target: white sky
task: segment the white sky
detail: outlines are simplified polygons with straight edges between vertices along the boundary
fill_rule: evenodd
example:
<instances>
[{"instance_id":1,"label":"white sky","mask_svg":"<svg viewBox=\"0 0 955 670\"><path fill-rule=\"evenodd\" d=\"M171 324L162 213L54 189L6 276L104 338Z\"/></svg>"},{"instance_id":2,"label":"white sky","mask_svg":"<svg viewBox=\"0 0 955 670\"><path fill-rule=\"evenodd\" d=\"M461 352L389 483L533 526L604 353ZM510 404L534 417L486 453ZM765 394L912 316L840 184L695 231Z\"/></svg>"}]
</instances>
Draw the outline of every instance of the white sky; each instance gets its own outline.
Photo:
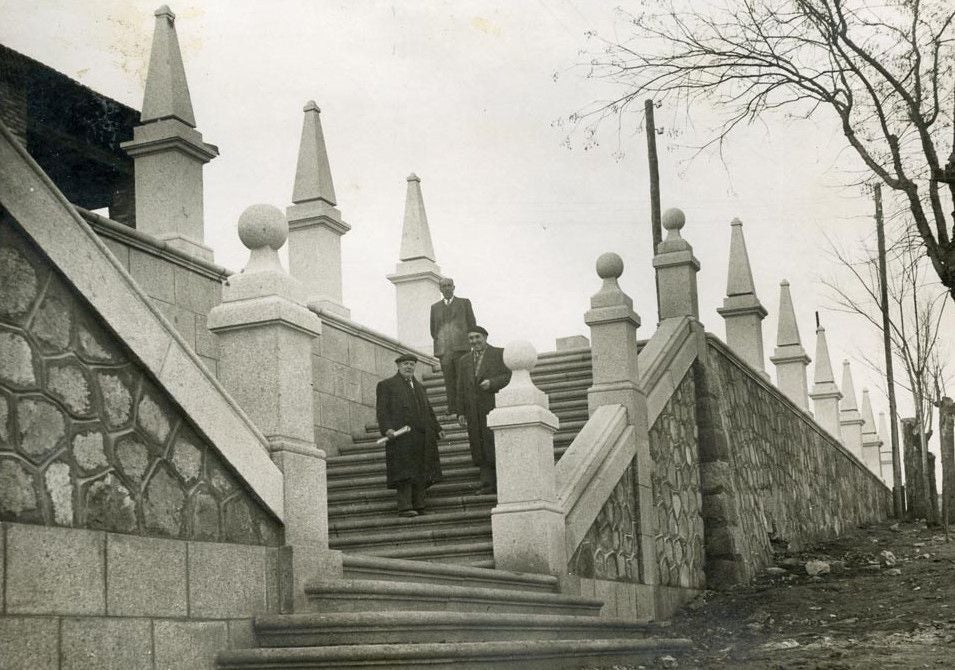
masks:
<instances>
[{"instance_id":1,"label":"white sky","mask_svg":"<svg viewBox=\"0 0 955 670\"><path fill-rule=\"evenodd\" d=\"M564 147L566 132L552 124L608 92L571 67L587 60L587 30L610 36L618 28L611 4L568 0L528 2L214 1L172 3L199 131L222 152L205 170L206 239L220 264L239 270L248 256L234 232L239 213L251 203L266 202L284 208L290 201L304 102L315 98L320 108L340 210L353 228L343 239L344 299L355 320L386 333L395 333L394 286L385 279L397 263L407 174L419 174L438 262L444 274L455 279L459 294L472 299L478 319L496 344L527 338L541 351L552 349L555 337L587 333L582 317L599 285L592 264L603 251L619 252L627 265L621 282L642 318L641 337L649 337L655 323L645 139L642 129L606 127L599 147L585 152L579 133ZM775 342L779 280L789 279L804 347L814 357L814 310L821 309L837 380L841 383L841 361L881 346L877 334L857 319L826 310L833 303L818 280L837 271L826 255L826 234L849 247L874 236L871 204L840 170L858 167L829 119L793 124L784 120L748 129L725 152L726 167L712 152L690 161L694 151L681 146L700 141L679 109L657 109L663 209L677 205L687 213L685 235L701 262L700 289L701 319L709 331L724 335L722 320L715 312L725 293L730 220L742 219L758 294L770 315L763 321L767 363ZM128 105L140 107L157 0L0 0L0 41ZM870 386L876 416L887 407L878 380L857 361L853 366L857 394Z\"/></svg>"}]
</instances>

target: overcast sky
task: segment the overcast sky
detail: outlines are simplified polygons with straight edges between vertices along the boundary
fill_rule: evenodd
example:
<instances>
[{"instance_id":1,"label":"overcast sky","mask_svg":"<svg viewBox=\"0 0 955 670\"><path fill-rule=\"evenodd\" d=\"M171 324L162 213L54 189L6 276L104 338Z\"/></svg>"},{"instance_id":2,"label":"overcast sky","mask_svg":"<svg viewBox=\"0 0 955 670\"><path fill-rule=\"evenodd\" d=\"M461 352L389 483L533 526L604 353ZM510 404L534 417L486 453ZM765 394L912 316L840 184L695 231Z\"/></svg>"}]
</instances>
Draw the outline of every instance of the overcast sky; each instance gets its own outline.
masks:
<instances>
[{"instance_id":1,"label":"overcast sky","mask_svg":"<svg viewBox=\"0 0 955 670\"><path fill-rule=\"evenodd\" d=\"M206 238L221 265L240 270L248 256L235 233L235 221L246 206L263 201L284 208L290 201L304 102L318 101L340 208L353 229L343 238L344 300L355 320L386 333L395 333L394 286L385 279L397 263L407 174L419 175L439 266L457 285L459 294L472 299L478 320L489 329L492 344L527 338L540 350L552 350L555 337L587 333L582 317L599 285L592 265L601 252L616 251L627 265L621 282L643 320L640 336L649 337L655 324L646 147L643 131L630 118L619 133L607 124L598 147L584 151L583 137L553 123L609 93L577 68L598 45L585 32L610 36L623 29L608 3L561 0L530 2L207 1L173 3L198 129L222 154L205 168ZM711 152L693 158L706 118L687 119L679 109L657 110L663 207L681 207L688 217L684 233L702 264L700 284L701 319L709 331L724 335L722 320L715 312L725 293L730 220L742 219L759 298L770 313L763 323L767 361L775 343L779 280L790 280L804 347L814 357L814 310L821 310L838 383L843 358L857 359L861 350L876 350L881 339L860 321L825 309L833 304L819 280L837 271L827 256L826 235L849 247L874 237L871 202L843 172L858 167L829 117L796 124L781 118L744 130L720 157ZM126 104L140 108L157 1L0 0L0 41ZM876 414L887 406L877 378L855 362L856 391L870 386Z\"/></svg>"}]
</instances>

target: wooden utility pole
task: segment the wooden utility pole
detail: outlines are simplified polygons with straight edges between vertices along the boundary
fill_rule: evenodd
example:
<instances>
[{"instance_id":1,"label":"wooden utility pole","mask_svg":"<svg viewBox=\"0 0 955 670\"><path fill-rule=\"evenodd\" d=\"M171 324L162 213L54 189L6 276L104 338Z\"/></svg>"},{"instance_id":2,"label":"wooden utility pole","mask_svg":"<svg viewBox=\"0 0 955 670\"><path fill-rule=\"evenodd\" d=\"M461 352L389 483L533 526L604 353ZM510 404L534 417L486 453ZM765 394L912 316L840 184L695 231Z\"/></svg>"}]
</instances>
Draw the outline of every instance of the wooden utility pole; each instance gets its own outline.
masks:
<instances>
[{"instance_id":1,"label":"wooden utility pole","mask_svg":"<svg viewBox=\"0 0 955 670\"><path fill-rule=\"evenodd\" d=\"M886 253L881 188L881 184L877 182L874 186L875 213L878 247L878 260L880 291L880 308L882 316L883 343L886 369L886 377L889 405L889 414L892 455L893 481L893 510L895 518L902 519L904 512L904 505L901 486L902 482L902 474L899 443L898 425L891 344L887 286Z\"/></svg>"},{"instance_id":2,"label":"wooden utility pole","mask_svg":"<svg viewBox=\"0 0 955 670\"><path fill-rule=\"evenodd\" d=\"M654 118L654 102L648 98L645 102L645 119L648 150L651 216L652 242L653 240L652 255L656 255L658 246L662 240L662 231L659 176L656 140L656 132ZM660 301L658 279L656 279L656 291L658 318L660 313Z\"/></svg>"}]
</instances>

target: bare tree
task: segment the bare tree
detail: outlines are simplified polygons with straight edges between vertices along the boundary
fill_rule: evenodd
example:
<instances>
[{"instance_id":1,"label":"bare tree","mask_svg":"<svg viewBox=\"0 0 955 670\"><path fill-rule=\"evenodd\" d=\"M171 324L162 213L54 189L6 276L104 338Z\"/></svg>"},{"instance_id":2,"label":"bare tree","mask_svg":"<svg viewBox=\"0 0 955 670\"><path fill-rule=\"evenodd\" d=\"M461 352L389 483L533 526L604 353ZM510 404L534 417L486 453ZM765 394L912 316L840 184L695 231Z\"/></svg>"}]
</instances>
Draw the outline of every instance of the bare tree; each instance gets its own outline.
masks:
<instances>
[{"instance_id":1,"label":"bare tree","mask_svg":"<svg viewBox=\"0 0 955 670\"><path fill-rule=\"evenodd\" d=\"M587 76L620 85L619 97L598 102L572 116L574 123L585 127L586 137L594 137L594 129L605 119L636 111L647 96L688 109L701 105L722 115L711 142L721 145L739 128L778 110L797 118L829 119L839 125L846 140L865 165L867 176L873 173L897 195L939 279L955 301L955 213L945 214L942 198L940 149L949 143L952 132L953 51L955 8L951 0L724 0L702 3L690 0L661 0L641 5L653 8L637 13L620 12L627 23L628 38L607 40L590 33L604 48L587 63ZM947 189L955 200L955 176ZM955 174L955 150L951 170Z\"/></svg>"},{"instance_id":2,"label":"bare tree","mask_svg":"<svg viewBox=\"0 0 955 670\"><path fill-rule=\"evenodd\" d=\"M899 384L911 394L919 433L922 480L917 483L926 494L928 522L935 523L935 507L930 498L931 485L929 478L928 441L932 431L934 409L945 394L946 360L941 351L942 321L947 303L946 292L938 283L927 281L926 259L918 253L915 240L907 239L887 250L887 294L889 319L889 337L893 354L905 371L905 380ZM833 244L829 244L834 258L852 281L847 282L840 278L822 280L833 296L837 309L862 317L881 334L883 330L882 309L877 254L872 250L866 250L860 258L853 258ZM884 368L877 358L863 353L859 355L870 368L882 373ZM906 473L907 485L912 486L911 473Z\"/></svg>"}]
</instances>

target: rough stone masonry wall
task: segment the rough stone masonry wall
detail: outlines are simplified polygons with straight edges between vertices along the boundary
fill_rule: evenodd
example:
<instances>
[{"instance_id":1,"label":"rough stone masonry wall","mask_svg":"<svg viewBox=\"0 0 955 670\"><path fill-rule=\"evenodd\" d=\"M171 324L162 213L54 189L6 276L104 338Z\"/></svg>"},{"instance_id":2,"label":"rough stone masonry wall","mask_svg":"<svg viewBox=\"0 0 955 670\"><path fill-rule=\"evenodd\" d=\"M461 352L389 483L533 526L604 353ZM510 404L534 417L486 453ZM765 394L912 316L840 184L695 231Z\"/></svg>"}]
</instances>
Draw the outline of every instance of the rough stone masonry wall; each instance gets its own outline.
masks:
<instances>
[{"instance_id":1,"label":"rough stone masonry wall","mask_svg":"<svg viewBox=\"0 0 955 670\"><path fill-rule=\"evenodd\" d=\"M719 342L708 337L706 362L697 377L698 417L704 517L706 532L706 572L708 585L720 587L748 581L772 559L772 541L781 541L796 546L835 535L850 527L887 518L891 494L884 484L817 424Z\"/></svg>"},{"instance_id":2,"label":"rough stone masonry wall","mask_svg":"<svg viewBox=\"0 0 955 670\"><path fill-rule=\"evenodd\" d=\"M701 503L695 420L694 376L688 372L650 429L649 441L653 470L651 474L652 502L657 524L655 535L655 555L647 559L657 562L658 584L684 588L703 588L705 580L703 569L703 523L700 513ZM580 577L634 583L645 583L637 539L639 532L637 459L633 459L570 561L569 572Z\"/></svg>"},{"instance_id":3,"label":"rough stone masonry wall","mask_svg":"<svg viewBox=\"0 0 955 670\"><path fill-rule=\"evenodd\" d=\"M118 339L99 325L96 315L20 232L14 221L0 211L0 521L94 529L139 535L275 546L281 542L281 526L233 476L217 450L191 428L187 419L141 368Z\"/></svg>"}]
</instances>

